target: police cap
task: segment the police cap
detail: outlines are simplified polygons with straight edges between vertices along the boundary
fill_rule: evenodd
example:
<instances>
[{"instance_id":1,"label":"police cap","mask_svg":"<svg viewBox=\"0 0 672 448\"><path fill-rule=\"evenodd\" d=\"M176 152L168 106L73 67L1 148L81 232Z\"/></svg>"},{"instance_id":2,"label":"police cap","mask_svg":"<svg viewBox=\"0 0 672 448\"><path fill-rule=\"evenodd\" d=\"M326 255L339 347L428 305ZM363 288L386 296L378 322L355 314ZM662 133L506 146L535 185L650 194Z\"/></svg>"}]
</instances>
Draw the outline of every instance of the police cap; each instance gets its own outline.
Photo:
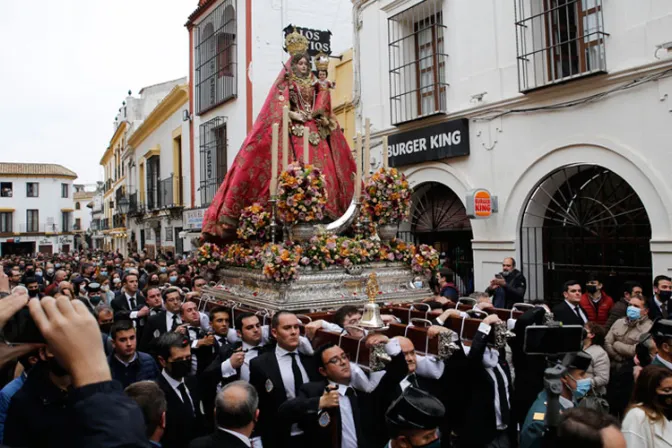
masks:
<instances>
[{"instance_id":1,"label":"police cap","mask_svg":"<svg viewBox=\"0 0 672 448\"><path fill-rule=\"evenodd\" d=\"M438 427L444 417L445 409L442 403L438 399L419 389L409 386L390 406L385 414L387 425L396 430L413 429L433 429Z\"/></svg>"},{"instance_id":2,"label":"police cap","mask_svg":"<svg viewBox=\"0 0 672 448\"><path fill-rule=\"evenodd\" d=\"M667 339L672 338L672 319L658 319L652 327L651 332L655 342L660 345Z\"/></svg>"}]
</instances>

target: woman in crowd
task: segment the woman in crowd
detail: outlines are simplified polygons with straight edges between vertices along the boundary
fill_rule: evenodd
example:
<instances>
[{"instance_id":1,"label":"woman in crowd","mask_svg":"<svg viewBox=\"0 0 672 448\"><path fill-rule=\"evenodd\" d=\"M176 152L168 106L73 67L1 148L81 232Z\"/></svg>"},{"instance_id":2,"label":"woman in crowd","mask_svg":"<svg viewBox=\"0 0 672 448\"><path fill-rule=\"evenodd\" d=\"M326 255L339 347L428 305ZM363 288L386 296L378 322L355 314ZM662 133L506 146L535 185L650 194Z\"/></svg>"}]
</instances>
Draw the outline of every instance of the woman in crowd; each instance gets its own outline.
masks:
<instances>
[{"instance_id":1,"label":"woman in crowd","mask_svg":"<svg viewBox=\"0 0 672 448\"><path fill-rule=\"evenodd\" d=\"M630 406L623 421L622 430L626 440L628 448L648 448L669 447L672 440L672 386L672 371L664 367L649 365L643 369L637 380Z\"/></svg>"},{"instance_id":2,"label":"woman in crowd","mask_svg":"<svg viewBox=\"0 0 672 448\"><path fill-rule=\"evenodd\" d=\"M98 275L95 281L101 285L101 290L104 294L104 300L105 304L109 305L114 297L114 293L110 287L110 280L108 276L104 275Z\"/></svg>"},{"instance_id":3,"label":"woman in crowd","mask_svg":"<svg viewBox=\"0 0 672 448\"><path fill-rule=\"evenodd\" d=\"M604 327L594 322L587 322L585 326L586 334L584 341L584 351L590 354L592 358L591 363L587 371L587 375L591 380L591 384L593 391L600 395L606 395L606 386L609 382L610 370L610 361L607 353L604 348L606 332Z\"/></svg>"}]
</instances>

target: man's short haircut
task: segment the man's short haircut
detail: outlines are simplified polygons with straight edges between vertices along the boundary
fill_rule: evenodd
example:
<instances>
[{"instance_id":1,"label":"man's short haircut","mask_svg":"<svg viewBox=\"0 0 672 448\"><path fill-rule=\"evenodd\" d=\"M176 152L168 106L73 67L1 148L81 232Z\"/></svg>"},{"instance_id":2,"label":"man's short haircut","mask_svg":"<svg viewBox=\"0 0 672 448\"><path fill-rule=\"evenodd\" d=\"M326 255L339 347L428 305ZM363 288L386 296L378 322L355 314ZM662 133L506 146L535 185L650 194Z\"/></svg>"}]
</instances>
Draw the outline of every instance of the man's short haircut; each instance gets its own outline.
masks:
<instances>
[{"instance_id":1,"label":"man's short haircut","mask_svg":"<svg viewBox=\"0 0 672 448\"><path fill-rule=\"evenodd\" d=\"M122 283L125 284L128 282L128 279L131 275L132 276L136 277L136 280L139 280L139 276L137 272L132 271L123 276Z\"/></svg>"},{"instance_id":2,"label":"man's short haircut","mask_svg":"<svg viewBox=\"0 0 672 448\"><path fill-rule=\"evenodd\" d=\"M159 292L159 295L161 295L161 291L159 287L153 286L152 286L147 289L147 295L149 295L149 292L153 290L155 290Z\"/></svg>"},{"instance_id":3,"label":"man's short haircut","mask_svg":"<svg viewBox=\"0 0 672 448\"><path fill-rule=\"evenodd\" d=\"M561 421L557 430L557 438L556 442L557 446L577 448L602 448L603 444L601 431L612 426L620 430L619 420L608 414L599 412L595 410L584 407L578 407L565 411L561 416Z\"/></svg>"},{"instance_id":4,"label":"man's short haircut","mask_svg":"<svg viewBox=\"0 0 672 448\"><path fill-rule=\"evenodd\" d=\"M166 361L170 358L171 348L184 348L189 346L188 338L178 333L172 332L167 332L159 337L156 343L156 350L157 356L161 357Z\"/></svg>"},{"instance_id":5,"label":"man's short haircut","mask_svg":"<svg viewBox=\"0 0 672 448\"><path fill-rule=\"evenodd\" d=\"M570 287L574 285L580 285L580 282L579 282L575 280L567 280L563 285L563 292L568 292Z\"/></svg>"},{"instance_id":6,"label":"man's short haircut","mask_svg":"<svg viewBox=\"0 0 672 448\"><path fill-rule=\"evenodd\" d=\"M441 277L445 278L447 282L453 282L454 280L454 273L451 269L447 268L441 268L439 271L440 278Z\"/></svg>"},{"instance_id":7,"label":"man's short haircut","mask_svg":"<svg viewBox=\"0 0 672 448\"><path fill-rule=\"evenodd\" d=\"M26 285L34 283L38 283L38 281L36 277L27 277L24 282L25 286Z\"/></svg>"},{"instance_id":8,"label":"man's short haircut","mask_svg":"<svg viewBox=\"0 0 672 448\"><path fill-rule=\"evenodd\" d=\"M179 288L175 287L171 287L164 289L164 291L162 293L162 297L165 303L168 294L173 293L175 292L179 294L180 298L182 297L182 292Z\"/></svg>"},{"instance_id":9,"label":"man's short haircut","mask_svg":"<svg viewBox=\"0 0 672 448\"><path fill-rule=\"evenodd\" d=\"M295 315L294 313L287 310L280 310L274 314L271 321L271 327L273 328L277 328L279 324L279 320L282 315L291 314L291 315Z\"/></svg>"},{"instance_id":10,"label":"man's short haircut","mask_svg":"<svg viewBox=\"0 0 672 448\"><path fill-rule=\"evenodd\" d=\"M195 287L195 284L197 280L205 280L202 276L198 275L196 275L192 280L191 284L192 288ZM206 283L207 285L207 280Z\"/></svg>"},{"instance_id":11,"label":"man's short haircut","mask_svg":"<svg viewBox=\"0 0 672 448\"><path fill-rule=\"evenodd\" d=\"M601 283L600 279L597 273L593 272L591 274L590 272L587 278L586 283L589 282L596 282Z\"/></svg>"},{"instance_id":12,"label":"man's short haircut","mask_svg":"<svg viewBox=\"0 0 672 448\"><path fill-rule=\"evenodd\" d=\"M133 321L124 319L124 320L117 321L112 324L110 331L110 336L112 340L116 340L116 334L123 331L134 330Z\"/></svg>"},{"instance_id":13,"label":"man's short haircut","mask_svg":"<svg viewBox=\"0 0 672 448\"><path fill-rule=\"evenodd\" d=\"M668 277L670 276L663 275L659 275L654 278L653 285L654 287L658 287L660 282L663 281L668 281L672 282L672 278Z\"/></svg>"},{"instance_id":14,"label":"man's short haircut","mask_svg":"<svg viewBox=\"0 0 672 448\"><path fill-rule=\"evenodd\" d=\"M162 415L167 411L167 403L165 395L163 391L155 381L139 381L128 386L124 391L127 396L136 402L142 411L146 429L145 433L148 438L152 436L161 422Z\"/></svg>"},{"instance_id":15,"label":"man's short haircut","mask_svg":"<svg viewBox=\"0 0 672 448\"><path fill-rule=\"evenodd\" d=\"M514 258L512 257L507 257L503 260L507 260L507 259L511 260L512 267L515 268L516 266L516 262Z\"/></svg>"},{"instance_id":16,"label":"man's short haircut","mask_svg":"<svg viewBox=\"0 0 672 448\"><path fill-rule=\"evenodd\" d=\"M633 293L634 288L639 287L641 290L642 286L641 283L636 281L625 281L623 287L623 292L632 295Z\"/></svg>"},{"instance_id":17,"label":"man's short haircut","mask_svg":"<svg viewBox=\"0 0 672 448\"><path fill-rule=\"evenodd\" d=\"M244 312L240 313L236 313L235 318L235 328L238 330L242 330L243 326L243 320L252 317L258 317L257 315L251 312Z\"/></svg>"},{"instance_id":18,"label":"man's short haircut","mask_svg":"<svg viewBox=\"0 0 672 448\"><path fill-rule=\"evenodd\" d=\"M632 297L631 296L631 300L634 299L640 300L641 301L644 308L648 310L649 308L649 302L643 295L639 295L639 294Z\"/></svg>"},{"instance_id":19,"label":"man's short haircut","mask_svg":"<svg viewBox=\"0 0 672 448\"><path fill-rule=\"evenodd\" d=\"M221 313L226 313L230 320L230 314L229 309L223 306L217 306L210 310L209 317L211 322L212 321L214 320L216 314Z\"/></svg>"},{"instance_id":20,"label":"man's short haircut","mask_svg":"<svg viewBox=\"0 0 672 448\"><path fill-rule=\"evenodd\" d=\"M314 353L314 359L316 359L317 363L317 367L326 367L326 365L323 359L323 353L327 350L329 349L338 346L333 342L327 342L316 349Z\"/></svg>"},{"instance_id":21,"label":"man's short haircut","mask_svg":"<svg viewBox=\"0 0 672 448\"><path fill-rule=\"evenodd\" d=\"M246 381L239 380L226 385L217 396L215 406L215 416L217 425L223 428L228 428L233 429L245 427L253 421L259 404L259 398L256 389ZM224 397L229 390L237 388L242 389L246 392L246 399L238 401L229 399L225 401Z\"/></svg>"},{"instance_id":22,"label":"man's short haircut","mask_svg":"<svg viewBox=\"0 0 672 448\"><path fill-rule=\"evenodd\" d=\"M112 314L114 314L113 310L109 305L105 304L100 304L95 307L94 311L94 315L98 318L100 314L104 312L108 312Z\"/></svg>"},{"instance_id":23,"label":"man's short haircut","mask_svg":"<svg viewBox=\"0 0 672 448\"><path fill-rule=\"evenodd\" d=\"M344 305L335 312L333 316L333 323L334 323L342 328L344 327L344 323L346 318L352 315L361 313L358 307L353 305Z\"/></svg>"}]
</instances>

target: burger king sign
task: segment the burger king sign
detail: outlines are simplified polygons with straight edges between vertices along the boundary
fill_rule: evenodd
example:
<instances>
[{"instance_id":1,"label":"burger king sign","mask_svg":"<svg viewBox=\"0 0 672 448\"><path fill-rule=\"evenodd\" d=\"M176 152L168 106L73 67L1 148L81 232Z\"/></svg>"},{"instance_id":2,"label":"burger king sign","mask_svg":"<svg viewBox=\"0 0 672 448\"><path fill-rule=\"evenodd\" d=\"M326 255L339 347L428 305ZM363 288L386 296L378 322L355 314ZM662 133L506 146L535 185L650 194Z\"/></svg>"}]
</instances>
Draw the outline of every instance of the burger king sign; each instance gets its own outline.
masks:
<instances>
[{"instance_id":1,"label":"burger king sign","mask_svg":"<svg viewBox=\"0 0 672 448\"><path fill-rule=\"evenodd\" d=\"M487 189L474 189L467 192L466 199L466 210L467 216L471 219L486 219L492 216L492 214L498 211L497 197L492 195Z\"/></svg>"}]
</instances>

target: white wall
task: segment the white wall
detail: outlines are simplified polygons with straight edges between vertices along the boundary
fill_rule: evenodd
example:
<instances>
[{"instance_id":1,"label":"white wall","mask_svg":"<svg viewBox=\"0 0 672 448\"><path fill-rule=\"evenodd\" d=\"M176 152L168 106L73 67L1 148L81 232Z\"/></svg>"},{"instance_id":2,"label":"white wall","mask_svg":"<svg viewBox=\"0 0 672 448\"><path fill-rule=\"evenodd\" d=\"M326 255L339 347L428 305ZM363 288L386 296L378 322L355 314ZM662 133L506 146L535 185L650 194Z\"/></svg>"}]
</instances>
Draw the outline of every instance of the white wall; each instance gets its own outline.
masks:
<instances>
[{"instance_id":1,"label":"white wall","mask_svg":"<svg viewBox=\"0 0 672 448\"><path fill-rule=\"evenodd\" d=\"M645 206L651 225L653 275L672 272L672 190L667 179L668 167L672 165L672 154L669 150L672 125L672 78L651 82L588 104L560 110L508 115L490 120L482 120L500 110L537 107L587 96L645 75L639 71L672 68L672 59L658 61L654 56L655 45L672 39L672 3L664 1L637 2L603 1L606 42L607 75L572 82L523 95L518 92L513 1L443 1L443 10L446 32L448 116L422 120L397 128L390 125L388 66L387 18L419 2L382 0L369 2L363 10L359 52L355 57L361 80L361 100L358 111L359 119L370 117L375 134L389 134L443 120L470 117L470 156L403 167L413 186L433 180L445 184L464 200L466 191L473 188L486 188L499 198L499 213L489 220L472 221L475 283L476 289L483 289L505 256L521 256L519 233L524 209L535 186L556 169L572 164L596 164L612 170L631 185ZM488 91L482 103L473 103L471 95ZM388 11L380 10L393 5Z\"/></svg>"},{"instance_id":2,"label":"white wall","mask_svg":"<svg viewBox=\"0 0 672 448\"><path fill-rule=\"evenodd\" d=\"M0 208L7 208L14 209L13 222L13 229L15 233L25 232L27 219L27 210L39 209L39 218L40 232L44 232L44 225L51 219L60 232L62 221L62 209L74 209L73 192L73 183L72 179L56 178L48 178L10 177L0 176L0 182L13 182L13 198L0 197ZM35 182L39 183L39 197L27 197L27 190L26 183ZM61 198L61 185L64 183L68 185L68 198ZM74 225L74 218L72 224Z\"/></svg>"}]
</instances>

